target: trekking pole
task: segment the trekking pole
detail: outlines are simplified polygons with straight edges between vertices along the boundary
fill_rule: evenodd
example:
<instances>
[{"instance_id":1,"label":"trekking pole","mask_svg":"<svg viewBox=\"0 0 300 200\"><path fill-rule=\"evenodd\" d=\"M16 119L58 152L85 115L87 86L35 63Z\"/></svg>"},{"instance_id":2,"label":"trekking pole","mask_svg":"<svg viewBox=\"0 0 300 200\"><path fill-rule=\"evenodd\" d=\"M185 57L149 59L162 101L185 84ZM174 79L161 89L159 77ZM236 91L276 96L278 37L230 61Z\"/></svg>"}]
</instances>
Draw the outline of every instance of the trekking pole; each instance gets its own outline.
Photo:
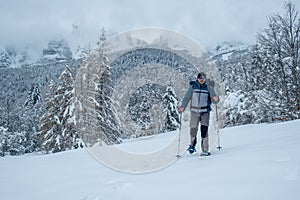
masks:
<instances>
[{"instance_id":1,"label":"trekking pole","mask_svg":"<svg viewBox=\"0 0 300 200\"><path fill-rule=\"evenodd\" d=\"M180 114L180 120L179 129L178 144L178 151L176 156L178 159L182 157L180 154L180 147L181 133L182 119L182 111Z\"/></svg>"},{"instance_id":2,"label":"trekking pole","mask_svg":"<svg viewBox=\"0 0 300 200\"><path fill-rule=\"evenodd\" d=\"M219 151L223 148L220 146L220 133L219 126L217 131L218 133L218 144L217 148ZM218 115L217 104L215 104L216 108L216 119L218 123Z\"/></svg>"}]
</instances>

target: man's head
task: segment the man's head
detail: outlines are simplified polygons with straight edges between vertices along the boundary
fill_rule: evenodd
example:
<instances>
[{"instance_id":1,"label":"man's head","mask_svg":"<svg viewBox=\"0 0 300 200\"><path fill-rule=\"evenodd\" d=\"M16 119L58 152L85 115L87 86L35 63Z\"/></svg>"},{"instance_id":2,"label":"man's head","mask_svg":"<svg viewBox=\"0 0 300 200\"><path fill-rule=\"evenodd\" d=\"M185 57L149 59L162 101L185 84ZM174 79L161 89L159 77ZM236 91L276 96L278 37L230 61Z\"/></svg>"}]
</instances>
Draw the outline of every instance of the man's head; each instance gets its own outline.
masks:
<instances>
[{"instance_id":1,"label":"man's head","mask_svg":"<svg viewBox=\"0 0 300 200\"><path fill-rule=\"evenodd\" d=\"M197 77L198 82L201 84L205 83L206 81L206 74L204 72L200 72Z\"/></svg>"}]
</instances>

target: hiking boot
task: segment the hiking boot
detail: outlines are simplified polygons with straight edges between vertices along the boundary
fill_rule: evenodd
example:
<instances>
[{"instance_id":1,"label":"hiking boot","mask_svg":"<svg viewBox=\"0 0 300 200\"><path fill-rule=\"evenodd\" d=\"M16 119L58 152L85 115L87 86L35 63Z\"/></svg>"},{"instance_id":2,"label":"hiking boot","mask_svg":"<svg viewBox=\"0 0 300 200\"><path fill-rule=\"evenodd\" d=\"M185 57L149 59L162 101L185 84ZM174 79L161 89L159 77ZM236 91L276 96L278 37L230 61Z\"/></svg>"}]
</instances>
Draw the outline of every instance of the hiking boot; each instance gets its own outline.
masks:
<instances>
[{"instance_id":1,"label":"hiking boot","mask_svg":"<svg viewBox=\"0 0 300 200\"><path fill-rule=\"evenodd\" d=\"M196 152L196 150L194 146L193 145L189 145L189 148L187 149L191 155L192 154L195 152Z\"/></svg>"}]
</instances>

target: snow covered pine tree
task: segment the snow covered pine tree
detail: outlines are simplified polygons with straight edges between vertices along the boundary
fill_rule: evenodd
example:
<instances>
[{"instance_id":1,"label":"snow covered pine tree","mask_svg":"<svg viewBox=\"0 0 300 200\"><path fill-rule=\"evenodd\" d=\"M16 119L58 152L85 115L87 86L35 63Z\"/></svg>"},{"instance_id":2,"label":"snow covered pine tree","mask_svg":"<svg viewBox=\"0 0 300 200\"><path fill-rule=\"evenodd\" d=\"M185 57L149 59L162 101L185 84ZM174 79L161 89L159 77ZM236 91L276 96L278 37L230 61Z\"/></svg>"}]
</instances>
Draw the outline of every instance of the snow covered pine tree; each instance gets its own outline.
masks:
<instances>
[{"instance_id":1,"label":"snow covered pine tree","mask_svg":"<svg viewBox=\"0 0 300 200\"><path fill-rule=\"evenodd\" d=\"M80 141L75 125L74 108L74 80L73 75L70 68L67 66L60 76L59 79L59 83L56 88L52 81L48 87L45 100L47 112L42 116L41 123L41 130L39 133L39 140L42 150L46 152L56 152L63 151L74 148L82 147L83 145Z\"/></svg>"},{"instance_id":2,"label":"snow covered pine tree","mask_svg":"<svg viewBox=\"0 0 300 200\"><path fill-rule=\"evenodd\" d=\"M163 96L163 100L165 105L165 109L167 113L167 115L164 129L165 133L167 131L172 131L176 130L179 126L180 121L179 116L178 105L178 101L174 92L171 86L169 86L166 88L166 92Z\"/></svg>"}]
</instances>

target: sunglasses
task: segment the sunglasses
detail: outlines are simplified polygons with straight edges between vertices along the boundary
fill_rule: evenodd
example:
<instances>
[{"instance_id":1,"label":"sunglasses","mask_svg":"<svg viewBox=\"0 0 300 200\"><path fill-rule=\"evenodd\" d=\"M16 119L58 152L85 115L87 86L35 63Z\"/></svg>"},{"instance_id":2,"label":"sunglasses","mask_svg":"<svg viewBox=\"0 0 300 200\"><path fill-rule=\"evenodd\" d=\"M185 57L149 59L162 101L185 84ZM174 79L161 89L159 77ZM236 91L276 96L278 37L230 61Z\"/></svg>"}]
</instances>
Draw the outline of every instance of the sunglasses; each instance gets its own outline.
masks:
<instances>
[{"instance_id":1,"label":"sunglasses","mask_svg":"<svg viewBox=\"0 0 300 200\"><path fill-rule=\"evenodd\" d=\"M201 80L205 80L205 77L202 77L202 76L197 79Z\"/></svg>"}]
</instances>

